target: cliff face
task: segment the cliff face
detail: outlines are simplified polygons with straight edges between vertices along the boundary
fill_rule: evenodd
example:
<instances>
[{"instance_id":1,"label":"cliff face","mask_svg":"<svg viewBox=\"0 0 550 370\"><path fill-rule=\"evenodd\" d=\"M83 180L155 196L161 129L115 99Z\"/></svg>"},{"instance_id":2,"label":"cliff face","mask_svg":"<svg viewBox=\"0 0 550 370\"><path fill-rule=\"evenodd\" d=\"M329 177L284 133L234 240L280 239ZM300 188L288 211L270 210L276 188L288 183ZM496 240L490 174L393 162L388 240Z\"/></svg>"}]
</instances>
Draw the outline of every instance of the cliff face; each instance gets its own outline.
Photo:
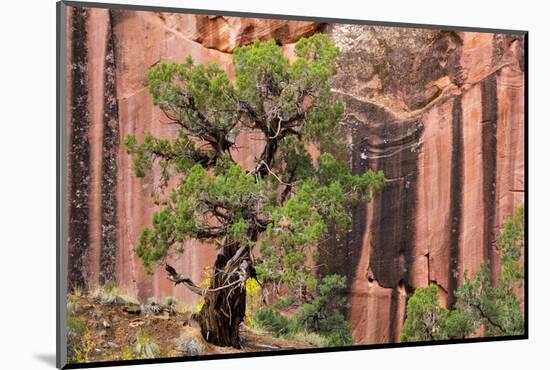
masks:
<instances>
[{"instance_id":1,"label":"cliff face","mask_svg":"<svg viewBox=\"0 0 550 370\"><path fill-rule=\"evenodd\" d=\"M373 202L354 211L352 232L338 235L319 248L327 271L344 273L349 278L351 306L348 313L356 343L398 342L407 295L415 288L433 282L439 285L442 301L449 303L464 271L476 272L482 260L490 260L493 273L498 271L498 255L491 240L502 221L523 199L524 179L523 40L517 36L348 25L322 25L310 22L292 22L174 14L71 8L68 19L68 39L69 205L69 284L89 288L112 279L141 298L174 295L193 304L197 299L184 288L171 285L159 268L153 275L146 275L133 251L142 226L150 223L153 211L150 194L161 178L156 172L140 180L135 177L121 141L127 133L136 132L139 138L146 132L165 137L174 135L176 128L168 125L161 111L153 107L145 82L146 70L160 61L182 61L190 54L197 63L216 62L232 76L231 50L256 38L275 38L290 57L296 40L314 32L327 32L341 49L340 68L332 87L347 105L342 129L348 140L348 157L355 174L370 168L383 170L389 180L385 189ZM187 272L196 281L201 281L204 267L213 265L216 252L213 246L188 241L183 255L171 261L177 269ZM239 149L233 156L247 168L262 147L261 140L246 132L237 138Z\"/></svg>"},{"instance_id":2,"label":"cliff face","mask_svg":"<svg viewBox=\"0 0 550 370\"><path fill-rule=\"evenodd\" d=\"M140 139L146 131L160 137L174 136L177 128L166 123L167 119L159 109L154 107L146 88L146 75L149 68L160 61L183 61L190 54L197 63L217 63L232 76L231 54L225 52L257 38L264 39L274 38L284 45L287 55L292 55L292 43L302 36L315 32L321 25L313 22L292 22L200 16L177 14L77 8L69 8L68 22L69 48L67 55L69 81L68 102L70 180L69 285L90 288L112 279L143 299L175 295L193 304L197 302L196 296L181 286L175 287L167 280L161 267L152 276L144 273L139 259L133 250L143 226L150 224L154 209L150 196L160 177L158 171L142 179L136 178L131 169L131 159L125 152L122 142L125 135L135 132ZM172 261L176 269L187 272L194 281L202 281L204 268L213 265L216 254L215 247L190 241L185 247L185 255ZM237 146L244 148L232 154L245 167L251 166L255 155L263 149L261 140L249 132L237 137Z\"/></svg>"},{"instance_id":3,"label":"cliff face","mask_svg":"<svg viewBox=\"0 0 550 370\"><path fill-rule=\"evenodd\" d=\"M348 132L352 168L359 173L370 167L383 170L389 183L372 203L356 211L354 229L350 234L337 236L338 249L345 256L352 256L353 273L347 275L352 279L350 318L354 339L361 343L397 342L404 317L407 292L432 282L439 286L442 301L450 305L453 291L459 284L464 272L475 273L483 260L489 260L493 274L498 270L498 255L493 243L495 232L504 219L523 201L524 179L523 40L515 36L463 32L459 33L347 25L335 25L326 29L342 51L340 71L334 82L334 89L346 102L345 126ZM349 265L340 264L344 274Z\"/></svg>"}]
</instances>

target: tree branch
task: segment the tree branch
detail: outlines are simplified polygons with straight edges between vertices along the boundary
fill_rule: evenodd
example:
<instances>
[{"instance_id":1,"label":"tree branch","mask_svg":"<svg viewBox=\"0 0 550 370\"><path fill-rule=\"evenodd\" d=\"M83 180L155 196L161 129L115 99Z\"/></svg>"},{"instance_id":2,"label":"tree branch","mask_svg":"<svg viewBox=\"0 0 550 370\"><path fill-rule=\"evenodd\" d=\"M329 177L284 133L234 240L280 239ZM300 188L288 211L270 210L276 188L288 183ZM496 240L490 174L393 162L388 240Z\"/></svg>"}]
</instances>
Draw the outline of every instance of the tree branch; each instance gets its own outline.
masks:
<instances>
[{"instance_id":1,"label":"tree branch","mask_svg":"<svg viewBox=\"0 0 550 370\"><path fill-rule=\"evenodd\" d=\"M241 262L238 269L234 269L234 271L228 272L228 268L236 262L238 262L238 259L247 248L241 247L233 257L228 262L224 271L228 279L236 274L238 279L216 288L202 288L196 285L190 278L183 274L178 274L176 270L171 266L167 264L165 265L165 269L168 275L167 279L171 281L176 285L181 283L194 293L204 297L207 293L219 291L233 287L239 284L244 286L247 276L248 263L245 261Z\"/></svg>"},{"instance_id":2,"label":"tree branch","mask_svg":"<svg viewBox=\"0 0 550 370\"><path fill-rule=\"evenodd\" d=\"M199 228L195 233L195 237L198 239L213 239L221 237L225 235L226 231L226 230L222 228L212 227L206 227L202 228Z\"/></svg>"},{"instance_id":3,"label":"tree branch","mask_svg":"<svg viewBox=\"0 0 550 370\"><path fill-rule=\"evenodd\" d=\"M227 139L227 135L236 125L239 121L238 119L230 126L223 129L215 126L196 106L192 95L189 94L185 96L185 101L182 107L177 107L171 104L169 109L174 113L168 113L168 109L162 109L164 113L172 122L177 124L189 134L189 135L209 143L219 157L227 152L230 158L230 148L235 144ZM190 120L190 125L185 122ZM183 118L187 115L187 120Z\"/></svg>"},{"instance_id":4,"label":"tree branch","mask_svg":"<svg viewBox=\"0 0 550 370\"><path fill-rule=\"evenodd\" d=\"M295 170L293 170L288 173L288 178L285 182L287 183L284 188L280 195L279 200L279 202L282 206L288 199L288 198L291 192L293 185L294 181L295 183L296 174Z\"/></svg>"},{"instance_id":5,"label":"tree branch","mask_svg":"<svg viewBox=\"0 0 550 370\"><path fill-rule=\"evenodd\" d=\"M499 324L495 322L483 311L482 307L478 304L473 304L473 305L479 312L482 318L486 319L490 324L497 328L503 333L505 333L505 329Z\"/></svg>"},{"instance_id":6,"label":"tree branch","mask_svg":"<svg viewBox=\"0 0 550 370\"><path fill-rule=\"evenodd\" d=\"M262 164L266 167L268 172L275 177L280 184L287 186L292 186L292 184L284 182L272 171L266 163L262 160L260 164Z\"/></svg>"}]
</instances>

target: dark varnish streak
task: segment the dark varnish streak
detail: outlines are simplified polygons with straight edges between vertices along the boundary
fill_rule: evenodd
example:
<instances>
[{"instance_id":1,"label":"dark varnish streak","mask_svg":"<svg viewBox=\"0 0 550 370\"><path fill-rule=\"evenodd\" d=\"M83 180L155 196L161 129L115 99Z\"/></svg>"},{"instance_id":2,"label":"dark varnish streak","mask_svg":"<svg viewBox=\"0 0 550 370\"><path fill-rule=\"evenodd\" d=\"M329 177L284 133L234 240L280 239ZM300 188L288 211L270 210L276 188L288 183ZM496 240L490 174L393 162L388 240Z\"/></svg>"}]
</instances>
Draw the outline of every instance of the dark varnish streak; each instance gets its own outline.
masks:
<instances>
[{"instance_id":1,"label":"dark varnish streak","mask_svg":"<svg viewBox=\"0 0 550 370\"><path fill-rule=\"evenodd\" d=\"M116 95L115 41L113 32L111 11L109 11L109 20L105 58L104 83L103 122L102 176L101 191L102 218L101 225L100 283L114 282L116 278L117 224L116 220L117 200L116 196L117 186L117 158L119 146L119 130L118 107Z\"/></svg>"},{"instance_id":2,"label":"dark varnish streak","mask_svg":"<svg viewBox=\"0 0 550 370\"><path fill-rule=\"evenodd\" d=\"M463 162L464 146L463 137L463 117L462 100L461 96L454 97L452 116L452 145L451 168L450 191L450 215L449 254L448 282L449 308L453 305L455 301L454 292L457 287L458 281L458 264L460 245L460 241L462 218L462 203L463 193L462 191L464 179Z\"/></svg>"},{"instance_id":3,"label":"dark varnish streak","mask_svg":"<svg viewBox=\"0 0 550 370\"><path fill-rule=\"evenodd\" d=\"M404 282L405 286L409 286L409 273L408 268L411 254L415 241L416 198L417 178L418 169L417 164L419 148L418 144L422 133L422 126L418 121L406 122L398 122L383 121L376 133L376 140L370 143L368 156L371 157L371 167L384 172L387 182L381 193L373 201L373 211L370 265L377 281L383 287L395 289L400 281Z\"/></svg>"},{"instance_id":4,"label":"dark varnish streak","mask_svg":"<svg viewBox=\"0 0 550 370\"><path fill-rule=\"evenodd\" d=\"M409 268L415 241L415 235L417 195L418 157L421 147L420 141L423 131L423 125L419 120L401 121L381 108L367 103L362 109L372 122L369 122L369 130L363 138L366 146L360 153L366 154L369 168L383 171L387 182L381 193L373 199L373 217L371 224L370 266L375 278L382 287L391 288L389 333L392 337L388 339L394 342L398 340L398 315L399 309L398 290L399 286L411 290Z\"/></svg>"},{"instance_id":5,"label":"dark varnish streak","mask_svg":"<svg viewBox=\"0 0 550 370\"><path fill-rule=\"evenodd\" d=\"M71 75L72 90L71 99L71 121L70 125L71 131L69 156L70 176L69 206L68 275L68 286L71 291L78 287L86 290L86 270L89 245L89 229L88 225L89 209L88 199L89 195L90 152L89 133L90 122L88 107L88 75L87 66L88 60L87 37L87 23L88 11L84 8L74 7L72 14Z\"/></svg>"},{"instance_id":6,"label":"dark varnish streak","mask_svg":"<svg viewBox=\"0 0 550 370\"><path fill-rule=\"evenodd\" d=\"M351 211L352 224L350 230L337 230L333 225L329 225L329 232L326 238L319 247L319 267L318 272L321 277L330 274L338 274L346 277L348 294L351 290L351 286L355 278L357 267L360 259L364 237L366 233L367 217L367 204L361 204ZM367 164L367 160L361 157L360 153L367 150L365 141L360 139L366 135L367 127L363 122L355 120L346 123L349 131L348 134L352 137L353 149L344 155L351 158L351 172L356 175L364 174L368 169ZM332 153L339 157L338 153Z\"/></svg>"},{"instance_id":7,"label":"dark varnish streak","mask_svg":"<svg viewBox=\"0 0 550 370\"><path fill-rule=\"evenodd\" d=\"M495 257L493 252L494 224L496 208L496 182L497 160L497 132L498 104L496 76L493 74L481 82L482 128L482 148L483 170L483 186L484 234L485 256L490 265L491 271L494 271Z\"/></svg>"},{"instance_id":8,"label":"dark varnish streak","mask_svg":"<svg viewBox=\"0 0 550 370\"><path fill-rule=\"evenodd\" d=\"M390 307L390 321L389 336L390 334L389 341L391 343L397 343L399 339L398 331L397 326L399 320L398 313L399 304L398 297L398 293L396 288L391 290Z\"/></svg>"},{"instance_id":9,"label":"dark varnish streak","mask_svg":"<svg viewBox=\"0 0 550 370\"><path fill-rule=\"evenodd\" d=\"M374 274L380 285L391 289L389 333L391 342L397 342L398 306L397 290L400 283L410 288L409 268L411 264L411 255L415 241L415 229L417 194L418 155L419 149L418 145L422 132L422 127L418 121L410 122L388 122L382 125L382 143L377 146L375 163L372 167L383 171L388 182L374 203L372 227L372 237L370 265Z\"/></svg>"}]
</instances>

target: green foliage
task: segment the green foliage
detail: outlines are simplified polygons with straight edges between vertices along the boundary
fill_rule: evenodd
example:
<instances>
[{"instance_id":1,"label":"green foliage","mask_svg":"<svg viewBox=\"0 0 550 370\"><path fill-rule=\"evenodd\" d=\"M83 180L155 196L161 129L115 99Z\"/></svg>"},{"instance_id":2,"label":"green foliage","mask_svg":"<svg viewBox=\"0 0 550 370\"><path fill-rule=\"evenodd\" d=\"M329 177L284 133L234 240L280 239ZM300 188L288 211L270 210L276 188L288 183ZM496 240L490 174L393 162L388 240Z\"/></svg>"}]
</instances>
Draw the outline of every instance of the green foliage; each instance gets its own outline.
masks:
<instances>
[{"instance_id":1,"label":"green foliage","mask_svg":"<svg viewBox=\"0 0 550 370\"><path fill-rule=\"evenodd\" d=\"M237 84L237 94L240 100L246 101L252 109L261 116L277 114L283 120L288 120L297 116L303 116L304 124L304 135L306 140L317 141L334 140L332 133L344 109L342 101L332 102L329 80L336 72L336 67L339 51L330 41L327 35L317 34L307 38L302 38L296 45L296 59L292 64L284 56L281 50L273 40L262 42L257 40L250 45L240 47L234 50L233 59ZM305 97L309 97L311 106L305 116L301 108Z\"/></svg>"},{"instance_id":2,"label":"green foliage","mask_svg":"<svg viewBox=\"0 0 550 370\"><path fill-rule=\"evenodd\" d=\"M337 275L328 275L321 280L317 296L309 302L302 305L297 313L289 317L283 315L276 310L281 304L275 304L270 307L258 311L255 317L255 322L263 329L275 335L294 339L312 334L317 334L323 339L322 346L336 346L352 344L351 329L343 314L343 310L346 306L346 300L342 297L341 290L346 287L345 277Z\"/></svg>"},{"instance_id":3,"label":"green foliage","mask_svg":"<svg viewBox=\"0 0 550 370\"><path fill-rule=\"evenodd\" d=\"M197 149L194 142L180 132L177 138L173 141L157 138L146 132L142 143L138 144L135 134L129 134L125 137L124 142L128 154L133 156L132 166L137 177L144 177L152 168L154 158L159 158L159 163L165 186L170 177L169 165L173 164L173 170L177 173L186 174L189 169L196 163L204 162L209 160L209 154L206 152L202 152Z\"/></svg>"},{"instance_id":4,"label":"green foliage","mask_svg":"<svg viewBox=\"0 0 550 370\"><path fill-rule=\"evenodd\" d=\"M351 208L371 199L385 183L383 172L367 171L361 174L351 174L348 164L327 153L321 154L315 164L305 145L312 142L322 148L334 147L338 122L344 111L344 104L332 96L329 81L336 71L339 52L326 34L316 34L296 42L296 59L290 63L274 40L258 41L235 49L233 53L234 83L218 65L196 65L190 57L183 64L159 63L148 72L148 88L154 103L179 130L174 140L157 138L146 132L141 143L133 133L125 138L126 150L133 159L133 169L137 177L144 177L157 165L162 176L161 194L153 193L153 201L162 208L154 213L151 227L143 228L134 252L142 259L146 271L151 272L154 264L165 259L175 244L181 252L183 243L189 239L213 241L226 250L260 247L261 255L254 266L258 281L285 285L297 294L299 301L307 303L301 308L300 318L305 324L293 323L294 327L324 335L330 345L351 343L349 327L342 314L344 302L329 291L342 289L346 282L335 276L325 278L319 286L308 262L309 249L327 234L329 223L346 230L351 227ZM265 146L252 169L246 170L233 159L236 138L242 129L251 130L262 135ZM281 330L285 320L272 313L263 313L257 319L274 321L274 330ZM176 185L167 189L168 179L177 179Z\"/></svg>"},{"instance_id":5,"label":"green foliage","mask_svg":"<svg viewBox=\"0 0 550 370\"><path fill-rule=\"evenodd\" d=\"M436 284L431 284L426 288L417 288L414 293L408 301L406 311L406 319L402 330L401 337L401 341L416 341L431 340L446 339L445 322L449 313L446 308L440 307L438 296L438 288Z\"/></svg>"},{"instance_id":6,"label":"green foliage","mask_svg":"<svg viewBox=\"0 0 550 370\"><path fill-rule=\"evenodd\" d=\"M524 320L521 311L521 303L517 295L517 289L522 287L524 277L523 266L521 259L524 236L524 209L521 205L510 218L506 220L502 231L496 237L497 247L501 254L501 271L496 283L492 282L489 265L485 262L481 263L480 271L471 279L465 271L463 284L455 291L456 303L452 310L448 310L439 306L437 291L437 286L431 285L426 289L418 288L408 302L405 322L401 337L402 341L432 340L454 338L464 338L476 332L479 328L484 327L486 336L506 336L522 334L524 329Z\"/></svg>"},{"instance_id":7,"label":"green foliage","mask_svg":"<svg viewBox=\"0 0 550 370\"><path fill-rule=\"evenodd\" d=\"M293 326L291 320L277 311L270 308L265 308L258 311L255 316L255 321L259 327L270 332L272 334L279 337L286 336L292 332L291 327Z\"/></svg>"},{"instance_id":8,"label":"green foliage","mask_svg":"<svg viewBox=\"0 0 550 370\"><path fill-rule=\"evenodd\" d=\"M290 306L295 302L295 298L293 296L289 296L287 297L283 297L274 302L271 306L274 309L280 309L285 308Z\"/></svg>"},{"instance_id":9,"label":"green foliage","mask_svg":"<svg viewBox=\"0 0 550 370\"><path fill-rule=\"evenodd\" d=\"M153 215L152 226L143 229L135 250L147 271L151 271L154 263L166 257L172 244L180 247L186 239L212 239L255 247L259 235L266 235L260 243L263 257L257 269L260 281L279 280L302 292L315 290L316 281L306 263L306 247L316 244L327 231L327 223L333 223L345 229L350 226L350 208L370 199L385 184L382 172L369 171L359 175L351 175L347 163L340 162L327 153L321 155L315 167L304 142L334 141L336 125L343 112L343 103L332 98L329 81L336 72L338 50L323 33L299 40L296 46L296 60L291 64L274 41L257 41L234 50L235 84L218 65L196 65L190 57L184 64L160 63L148 72L148 88L153 100L180 130L175 140L157 138L147 132L141 143L133 133L125 137L126 150L133 158L133 169L137 177L144 177L157 163L161 171L163 188L171 177L176 176L180 183L161 200L158 194L153 195L155 203L164 207ZM236 136L242 127L257 130L264 134L272 153L265 149L254 170L246 171L232 159L231 152ZM281 195L281 183L286 187Z\"/></svg>"},{"instance_id":10,"label":"green foliage","mask_svg":"<svg viewBox=\"0 0 550 370\"><path fill-rule=\"evenodd\" d=\"M258 275L265 280L279 280L289 285L293 289L300 293L305 289L311 291L315 289L316 282L306 262L306 251L308 246L315 245L327 231L329 222L342 229L348 229L351 225L350 209L362 202L369 201L373 194L381 190L385 180L382 172L368 171L361 175L352 175L347 166L336 160L330 153L323 153L318 160L318 168L310 170L311 176L302 180L298 181L294 195L283 205L269 207L273 222L268 225L265 236L260 245L262 256L262 262L257 269Z\"/></svg>"},{"instance_id":11,"label":"green foliage","mask_svg":"<svg viewBox=\"0 0 550 370\"><path fill-rule=\"evenodd\" d=\"M309 332L316 332L327 339L327 346L348 345L352 344L351 329L342 312L346 306L346 299L342 297L342 290L346 288L346 281L345 277L335 274L326 276L320 282L318 295L310 302L304 304L298 317L305 330Z\"/></svg>"},{"instance_id":12,"label":"green foliage","mask_svg":"<svg viewBox=\"0 0 550 370\"><path fill-rule=\"evenodd\" d=\"M175 243L181 243L190 238L203 239L212 239L226 237L226 240L244 245L250 243L248 231L254 221L248 217L267 197L264 182L248 175L239 164L228 163L217 167L215 172L208 171L198 164L192 167L187 176L173 191L167 202L166 207L153 215L153 227L143 229L135 251L142 260L145 268L150 271L152 264L166 255L169 247ZM211 218L218 218L223 224L216 226L211 224Z\"/></svg>"},{"instance_id":13,"label":"green foliage","mask_svg":"<svg viewBox=\"0 0 550 370\"><path fill-rule=\"evenodd\" d=\"M486 336L496 336L519 335L523 333L524 327L524 320L521 311L521 303L517 295L517 289L523 287L524 269L521 257L524 238L524 206L519 206L514 214L505 221L503 231L496 236L497 248L501 255L500 261L501 270L495 285L492 281L489 266L484 261L479 272L470 280L465 271L464 282L455 293L457 299L456 308L465 317L474 330L483 325L486 329ZM469 332L463 332L461 336L465 336Z\"/></svg>"},{"instance_id":14,"label":"green foliage","mask_svg":"<svg viewBox=\"0 0 550 370\"><path fill-rule=\"evenodd\" d=\"M199 126L207 122L226 134L230 131L238 118L236 93L232 83L225 72L215 63L207 66L194 64L192 58L188 57L185 63L181 64L175 63L159 63L148 71L148 89L153 99L153 103L161 108L170 118L189 129L192 133L200 135L206 132L206 128Z\"/></svg>"},{"instance_id":15,"label":"green foliage","mask_svg":"<svg viewBox=\"0 0 550 370\"><path fill-rule=\"evenodd\" d=\"M501 262L502 268L501 281L503 285L513 284L521 284L524 278L524 273L523 264L521 261L521 256L524 245L524 208L522 204L516 211L512 217L508 218L505 222L503 232L498 234L496 239L497 243L497 248L501 254Z\"/></svg>"}]
</instances>

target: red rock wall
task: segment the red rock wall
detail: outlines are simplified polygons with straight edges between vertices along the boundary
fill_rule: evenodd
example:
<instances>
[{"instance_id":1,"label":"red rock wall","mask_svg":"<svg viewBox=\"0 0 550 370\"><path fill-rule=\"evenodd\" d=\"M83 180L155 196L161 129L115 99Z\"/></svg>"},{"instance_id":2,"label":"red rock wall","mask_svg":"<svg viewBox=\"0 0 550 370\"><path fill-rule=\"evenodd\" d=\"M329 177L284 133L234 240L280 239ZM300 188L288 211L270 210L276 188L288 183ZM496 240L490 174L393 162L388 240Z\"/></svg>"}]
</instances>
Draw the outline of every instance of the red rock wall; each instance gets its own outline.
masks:
<instances>
[{"instance_id":1,"label":"red rock wall","mask_svg":"<svg viewBox=\"0 0 550 370\"><path fill-rule=\"evenodd\" d=\"M349 149L347 154L354 173L363 173L367 168L384 169L389 184L373 202L354 211L352 232L337 234L319 248L327 272L339 272L349 277L351 306L348 313L356 343L382 343L398 341L405 312L406 297L415 288L433 282L439 285L442 302L451 304L452 292L459 284L463 271L476 272L482 259L490 260L496 273L498 257L491 240L502 221L523 199L524 180L523 93L523 40L517 36L346 25L323 26L312 22L292 22L174 14L69 8L68 93L70 204L69 279L73 285L89 288L111 280L143 299L174 295L192 305L197 299L182 287L173 288L160 269L147 276L133 250L142 227L149 224L154 210L150 198L151 189L159 184L158 172L141 179L135 177L121 140L132 131L140 137L148 131L158 136L173 136L176 128L166 124L163 114L153 106L144 81L148 68L161 61L182 61L190 54L197 63L216 62L232 76L231 50L256 38L276 38L290 58L295 40L315 32L327 32L341 49L340 71L333 83L334 91L346 102L346 114L342 122ZM214 264L215 247L188 241L184 254L172 262L178 270L186 271L196 281L201 281L204 267ZM247 168L264 144L248 132L236 138L240 148L233 156Z\"/></svg>"},{"instance_id":2,"label":"red rock wall","mask_svg":"<svg viewBox=\"0 0 550 370\"><path fill-rule=\"evenodd\" d=\"M494 277L498 269L498 253L494 247L494 236L505 218L523 201L524 181L524 102L523 39L517 36L462 32L458 33L347 25L327 29L342 51L339 74L334 81L334 89L346 102L345 122L352 147L350 155L353 168L360 171L367 167L384 170L389 181L383 193L356 215L363 220L354 220L354 225L362 225L344 238L349 254L356 256L351 262L355 267L350 295L351 307L348 313L355 341L366 344L398 341L405 311L406 295L431 282L439 285L441 302L452 305L452 293L460 283L464 272L475 273L483 260L489 260ZM362 239L356 235L362 229Z\"/></svg>"},{"instance_id":3,"label":"red rock wall","mask_svg":"<svg viewBox=\"0 0 550 370\"><path fill-rule=\"evenodd\" d=\"M69 95L68 107L78 107L87 119L78 121L76 127L83 126L81 130L71 130L69 141L79 142L78 147L70 144L71 162L80 170L71 200L78 203L73 213L76 217L69 245L71 276L74 285L90 288L111 280L143 299L150 297L178 296L192 305L197 302L196 296L181 286L174 288L160 268L152 275L145 274L140 261L133 251L142 227L150 224L154 209L150 197L151 190L158 185L159 177L158 171L142 179L136 178L131 169L131 159L126 154L122 142L125 135L135 132L140 139L146 131L160 137L174 136L176 127L168 125L161 111L153 106L146 88L146 73L149 68L160 61L183 61L190 54L197 63L217 63L232 76L231 54L224 52L257 38L274 38L285 43L285 49L292 50L292 43L301 36L313 33L320 25L312 22L290 22L146 12L114 11L103 9L69 8L68 32L70 48L68 52L69 80L75 75L72 66L79 62L83 67L77 70L78 84L85 90L76 96ZM203 269L213 264L216 254L215 247L191 241L187 243L184 255L172 261L176 269L187 272L194 281L203 281ZM237 138L237 146L241 148L232 156L246 167L250 167L254 161L254 155L263 150L262 141L251 133L245 133ZM71 54L73 34L80 36L76 50L82 50L81 61ZM114 131L109 125L114 122L117 141L112 146L105 134ZM109 66L115 82L110 91L106 91ZM106 216L110 201L115 211ZM109 98L111 94L116 108L114 113ZM115 161L105 166L114 155ZM72 140L75 133L81 134ZM114 232L106 234L111 228Z\"/></svg>"}]
</instances>

